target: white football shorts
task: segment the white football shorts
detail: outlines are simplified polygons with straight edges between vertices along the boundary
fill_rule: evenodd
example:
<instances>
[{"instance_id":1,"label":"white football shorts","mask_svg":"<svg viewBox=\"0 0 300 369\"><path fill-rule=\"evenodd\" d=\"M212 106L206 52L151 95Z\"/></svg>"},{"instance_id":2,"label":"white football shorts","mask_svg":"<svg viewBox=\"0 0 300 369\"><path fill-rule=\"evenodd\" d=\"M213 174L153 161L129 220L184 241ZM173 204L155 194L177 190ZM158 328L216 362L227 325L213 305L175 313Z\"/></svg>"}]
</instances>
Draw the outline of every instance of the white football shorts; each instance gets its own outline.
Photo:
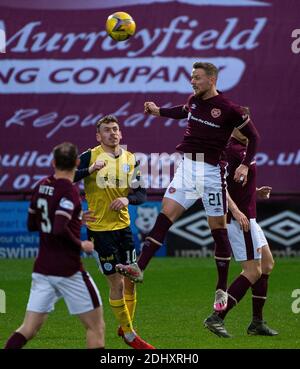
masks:
<instances>
[{"instance_id":1,"label":"white football shorts","mask_svg":"<svg viewBox=\"0 0 300 369\"><path fill-rule=\"evenodd\" d=\"M227 213L226 183L225 176L226 168L219 165L215 166L201 161L194 161L186 157L180 162L173 179L166 190L164 197L172 199L177 202L186 209L192 206L201 197L207 216L221 216Z\"/></svg>"},{"instance_id":2,"label":"white football shorts","mask_svg":"<svg viewBox=\"0 0 300 369\"><path fill-rule=\"evenodd\" d=\"M54 310L55 303L61 298L64 299L69 311L72 315L85 313L99 307L102 303L99 292L91 276L85 271L80 271L69 277L53 276L36 273L32 273L32 281L29 299L27 307L27 311L43 313L48 313Z\"/></svg>"},{"instance_id":3,"label":"white football shorts","mask_svg":"<svg viewBox=\"0 0 300 369\"><path fill-rule=\"evenodd\" d=\"M237 221L233 220L227 225L228 235L234 257L236 261L241 261L254 260L261 259L261 247L268 245L268 243L262 229L256 221L256 219L250 219L250 231L246 232L240 229L240 225Z\"/></svg>"}]
</instances>

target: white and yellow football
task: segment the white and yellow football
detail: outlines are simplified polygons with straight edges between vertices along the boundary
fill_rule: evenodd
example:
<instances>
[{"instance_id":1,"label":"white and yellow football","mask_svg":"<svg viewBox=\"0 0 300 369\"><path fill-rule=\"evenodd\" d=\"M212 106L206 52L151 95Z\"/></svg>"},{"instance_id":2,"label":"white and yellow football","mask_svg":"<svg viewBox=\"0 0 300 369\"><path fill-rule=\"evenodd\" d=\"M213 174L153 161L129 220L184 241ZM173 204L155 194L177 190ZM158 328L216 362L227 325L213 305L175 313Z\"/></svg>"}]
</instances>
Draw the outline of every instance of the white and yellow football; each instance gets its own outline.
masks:
<instances>
[{"instance_id":1,"label":"white and yellow football","mask_svg":"<svg viewBox=\"0 0 300 369\"><path fill-rule=\"evenodd\" d=\"M111 15L107 18L106 25L106 30L109 36L113 39L117 41L124 41L134 35L136 29L136 25L134 20L133 19L128 13L124 12L116 12Z\"/></svg>"}]
</instances>

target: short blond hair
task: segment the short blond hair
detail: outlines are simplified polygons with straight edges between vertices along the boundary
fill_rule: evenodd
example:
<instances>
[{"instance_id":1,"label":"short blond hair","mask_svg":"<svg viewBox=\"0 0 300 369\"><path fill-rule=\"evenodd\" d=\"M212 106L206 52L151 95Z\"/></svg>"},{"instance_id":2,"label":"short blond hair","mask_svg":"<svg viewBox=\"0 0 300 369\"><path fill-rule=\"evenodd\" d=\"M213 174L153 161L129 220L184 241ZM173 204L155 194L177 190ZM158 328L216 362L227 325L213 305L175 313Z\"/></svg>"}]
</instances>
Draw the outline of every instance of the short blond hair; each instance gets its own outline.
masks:
<instances>
[{"instance_id":1,"label":"short blond hair","mask_svg":"<svg viewBox=\"0 0 300 369\"><path fill-rule=\"evenodd\" d=\"M206 75L210 77L213 76L217 78L218 76L218 69L215 65L211 63L201 62L197 62L193 63L193 69L202 69L205 71Z\"/></svg>"}]
</instances>

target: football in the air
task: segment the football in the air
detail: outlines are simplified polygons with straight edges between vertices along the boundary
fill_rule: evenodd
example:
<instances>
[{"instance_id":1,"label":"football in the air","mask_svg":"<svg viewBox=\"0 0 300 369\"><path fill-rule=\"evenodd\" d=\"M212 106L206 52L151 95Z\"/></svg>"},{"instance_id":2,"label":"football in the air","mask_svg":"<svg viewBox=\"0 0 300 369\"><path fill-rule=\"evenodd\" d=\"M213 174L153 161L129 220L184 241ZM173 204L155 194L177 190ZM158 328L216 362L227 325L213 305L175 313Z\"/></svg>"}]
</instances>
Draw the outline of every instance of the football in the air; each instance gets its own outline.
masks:
<instances>
[{"instance_id":1,"label":"football in the air","mask_svg":"<svg viewBox=\"0 0 300 369\"><path fill-rule=\"evenodd\" d=\"M106 30L109 36L113 39L117 41L122 41L126 40L135 34L136 26L134 19L127 13L125 12L116 12L108 17L106 23Z\"/></svg>"}]
</instances>

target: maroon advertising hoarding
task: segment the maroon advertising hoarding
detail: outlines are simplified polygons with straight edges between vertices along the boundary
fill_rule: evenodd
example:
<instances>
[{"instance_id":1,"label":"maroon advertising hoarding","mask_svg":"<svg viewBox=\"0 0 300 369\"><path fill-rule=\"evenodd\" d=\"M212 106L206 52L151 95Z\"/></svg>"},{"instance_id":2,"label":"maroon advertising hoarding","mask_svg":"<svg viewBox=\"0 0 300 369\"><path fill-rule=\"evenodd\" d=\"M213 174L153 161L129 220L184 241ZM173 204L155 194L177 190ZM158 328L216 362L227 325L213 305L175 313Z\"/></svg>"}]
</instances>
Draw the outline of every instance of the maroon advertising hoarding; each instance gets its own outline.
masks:
<instances>
[{"instance_id":1,"label":"maroon advertising hoarding","mask_svg":"<svg viewBox=\"0 0 300 369\"><path fill-rule=\"evenodd\" d=\"M271 185L275 192L300 192L300 168L300 55L298 34L300 5L296 0L283 1L279 0L178 0L78 1L34 1L0 0L0 28L6 35L6 53L0 53L0 191L30 190L39 178L49 172L51 147L63 141L73 141L82 151L95 145L95 122L105 114L114 114L120 118L124 144L139 157L143 166L152 158L152 167L163 153L173 154L184 133L186 122L143 115L143 101L153 101L162 107L184 103L192 90L189 82L192 63L199 60L215 63L220 69L218 88L234 101L250 107L253 120L262 137L257 158L259 177L258 184ZM137 26L136 35L124 42L115 42L105 33L105 20L114 11L126 11L135 19ZM154 175L150 187L167 187L167 176L160 185Z\"/></svg>"}]
</instances>

